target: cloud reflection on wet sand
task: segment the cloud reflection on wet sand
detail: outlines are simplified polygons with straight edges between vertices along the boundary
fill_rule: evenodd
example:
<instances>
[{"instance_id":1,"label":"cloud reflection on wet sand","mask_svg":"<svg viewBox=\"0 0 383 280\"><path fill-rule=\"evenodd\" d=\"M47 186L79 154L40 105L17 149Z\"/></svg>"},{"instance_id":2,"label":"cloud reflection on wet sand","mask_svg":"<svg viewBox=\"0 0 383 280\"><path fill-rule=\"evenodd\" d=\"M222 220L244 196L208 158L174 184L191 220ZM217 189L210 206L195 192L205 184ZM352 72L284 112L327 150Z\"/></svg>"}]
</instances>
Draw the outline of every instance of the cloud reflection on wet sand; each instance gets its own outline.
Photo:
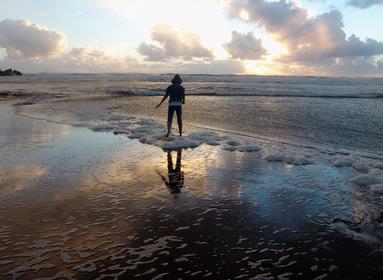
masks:
<instances>
[{"instance_id":1,"label":"cloud reflection on wet sand","mask_svg":"<svg viewBox=\"0 0 383 280\"><path fill-rule=\"evenodd\" d=\"M170 154L152 146L109 133L96 133L84 128L69 128L52 124L40 130L48 129L54 135L45 146L34 148L34 152L24 156L18 153L19 145L12 146L12 161L2 162L1 177L8 191L12 185L22 185L17 197L10 199L0 193L0 199L6 203L0 203L0 254L0 277L25 279L43 277L96 279L100 277L138 277L144 279L175 277L228 278L241 275L246 278L261 275L270 279L288 277L296 279L321 277L326 274L334 278L339 277L361 276L361 270L375 276L380 274L380 253L372 254L370 245L337 232L331 226L333 219L349 220L371 210L377 201L371 200L367 193L361 196L346 179L357 172L351 168L340 169L322 165L295 166L268 162L253 153L230 152L217 147L203 145L196 149ZM176 198L169 185L171 181L179 186ZM40 122L15 116L13 122ZM60 133L61 128L66 130L65 142ZM27 159L40 165L22 164Z\"/></svg>"}]
</instances>

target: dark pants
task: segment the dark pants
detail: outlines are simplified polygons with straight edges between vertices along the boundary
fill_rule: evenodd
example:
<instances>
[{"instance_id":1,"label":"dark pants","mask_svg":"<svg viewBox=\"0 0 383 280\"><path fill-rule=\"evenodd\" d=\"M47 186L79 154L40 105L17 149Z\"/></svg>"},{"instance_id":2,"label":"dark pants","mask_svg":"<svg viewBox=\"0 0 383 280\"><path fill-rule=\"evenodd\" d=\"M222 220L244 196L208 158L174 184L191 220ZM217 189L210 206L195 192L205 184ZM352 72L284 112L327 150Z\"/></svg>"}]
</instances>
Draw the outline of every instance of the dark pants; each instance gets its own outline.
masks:
<instances>
[{"instance_id":1,"label":"dark pants","mask_svg":"<svg viewBox=\"0 0 383 280\"><path fill-rule=\"evenodd\" d=\"M177 120L178 124L181 124L182 122L182 106L169 106L168 111L168 123L171 126L173 118L174 112L176 112L177 116Z\"/></svg>"}]
</instances>

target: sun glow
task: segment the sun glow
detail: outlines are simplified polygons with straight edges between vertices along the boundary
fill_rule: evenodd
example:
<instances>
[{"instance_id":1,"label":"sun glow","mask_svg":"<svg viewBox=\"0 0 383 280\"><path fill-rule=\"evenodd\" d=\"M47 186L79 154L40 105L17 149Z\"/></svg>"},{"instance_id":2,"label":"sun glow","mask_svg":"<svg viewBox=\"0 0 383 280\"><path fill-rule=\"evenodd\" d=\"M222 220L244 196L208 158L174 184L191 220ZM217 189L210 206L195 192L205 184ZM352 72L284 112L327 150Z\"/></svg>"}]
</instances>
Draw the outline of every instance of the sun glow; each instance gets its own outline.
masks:
<instances>
[{"instance_id":1,"label":"sun glow","mask_svg":"<svg viewBox=\"0 0 383 280\"><path fill-rule=\"evenodd\" d=\"M240 15L241 19L246 20L244 21L248 21L250 17L249 13L245 10L243 8L240 12Z\"/></svg>"},{"instance_id":2,"label":"sun glow","mask_svg":"<svg viewBox=\"0 0 383 280\"><path fill-rule=\"evenodd\" d=\"M150 36L154 26L161 25L165 25L170 26L173 30L187 34L190 32L196 34L201 40L202 45L213 51L215 59L220 60L230 59L230 54L223 48L223 44L230 41L231 37L231 31L238 29L242 32L247 32L245 26L228 26L227 12L225 9L226 1L218 0L185 0L181 2L176 0L164 0L160 1L146 0L96 0L101 4L111 10L118 15L122 16L136 23L142 28L142 32L147 35L146 42L150 42L152 38ZM267 50L267 54L257 61L249 60L243 61L247 74L275 74L275 69L273 69L273 61L284 55L288 54L288 50L264 30L258 28L255 32L256 37L261 39L263 47ZM249 19L249 13L245 10L241 10L241 18L246 21ZM253 28L248 25L248 32ZM227 30L227 32L222 32L222 30Z\"/></svg>"},{"instance_id":3,"label":"sun glow","mask_svg":"<svg viewBox=\"0 0 383 280\"><path fill-rule=\"evenodd\" d=\"M260 35L261 40L262 38L262 43L263 47L267 49L268 54L265 59L268 61L270 61L281 56L286 55L289 53L288 49L282 44L276 40L273 36L263 31Z\"/></svg>"},{"instance_id":4,"label":"sun glow","mask_svg":"<svg viewBox=\"0 0 383 280\"><path fill-rule=\"evenodd\" d=\"M289 50L276 40L270 35L265 32L260 32L262 33L256 35L262 40L263 47L267 50L267 54L259 60L245 60L244 63L246 71L246 74L271 75L280 74L276 68L276 60L281 57L289 54Z\"/></svg>"},{"instance_id":5,"label":"sun glow","mask_svg":"<svg viewBox=\"0 0 383 280\"><path fill-rule=\"evenodd\" d=\"M260 61L245 60L244 62L246 74L266 75L276 74L274 72L271 64L269 63L265 64L264 62Z\"/></svg>"},{"instance_id":6,"label":"sun glow","mask_svg":"<svg viewBox=\"0 0 383 280\"><path fill-rule=\"evenodd\" d=\"M201 38L203 43L208 47L212 47L221 43L223 34L220 31L225 24L225 2L218 0L198 0L188 1L166 0L159 1L145 0L97 0L104 6L114 11L118 14L124 16L140 25L149 34L152 27L159 24L165 24L170 26L176 30L184 30L198 34Z\"/></svg>"}]
</instances>

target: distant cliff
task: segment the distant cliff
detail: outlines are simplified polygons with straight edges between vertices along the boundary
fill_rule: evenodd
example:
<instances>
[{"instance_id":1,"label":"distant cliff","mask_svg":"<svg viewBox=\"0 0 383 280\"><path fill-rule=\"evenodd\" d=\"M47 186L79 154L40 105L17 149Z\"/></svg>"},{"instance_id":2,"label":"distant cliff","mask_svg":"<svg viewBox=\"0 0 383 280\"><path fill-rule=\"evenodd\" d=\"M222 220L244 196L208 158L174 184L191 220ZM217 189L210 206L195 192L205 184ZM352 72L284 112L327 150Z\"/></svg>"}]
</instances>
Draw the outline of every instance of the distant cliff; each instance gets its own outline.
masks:
<instances>
[{"instance_id":1,"label":"distant cliff","mask_svg":"<svg viewBox=\"0 0 383 280\"><path fill-rule=\"evenodd\" d=\"M22 76L22 73L16 70L10 69L9 69L2 71L1 69L0 72L0 76Z\"/></svg>"}]
</instances>

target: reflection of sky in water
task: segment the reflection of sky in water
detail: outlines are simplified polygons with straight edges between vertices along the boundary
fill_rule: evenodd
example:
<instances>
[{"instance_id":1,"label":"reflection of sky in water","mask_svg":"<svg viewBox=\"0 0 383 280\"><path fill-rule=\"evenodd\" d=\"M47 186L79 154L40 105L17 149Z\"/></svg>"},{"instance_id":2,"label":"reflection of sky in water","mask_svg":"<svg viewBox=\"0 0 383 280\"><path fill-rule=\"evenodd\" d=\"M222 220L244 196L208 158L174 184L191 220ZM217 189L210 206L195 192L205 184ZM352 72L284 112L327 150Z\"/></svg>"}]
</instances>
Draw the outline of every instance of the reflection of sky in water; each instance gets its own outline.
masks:
<instances>
[{"instance_id":1,"label":"reflection of sky in water","mask_svg":"<svg viewBox=\"0 0 383 280\"><path fill-rule=\"evenodd\" d=\"M17 192L23 191L30 187L34 185L34 184L40 177L44 175L45 171L45 167L36 165L17 165L10 168L2 168L0 165L0 195L11 195Z\"/></svg>"},{"instance_id":2,"label":"reflection of sky in water","mask_svg":"<svg viewBox=\"0 0 383 280\"><path fill-rule=\"evenodd\" d=\"M344 218L344 206L351 210L353 207L353 200L349 192L347 201L341 201L339 197L339 192L344 188L352 189L347 180L350 174L346 175L333 167L320 165L297 167L287 172L282 164L274 165L271 170L258 174L255 179L251 175L244 178L247 182L242 193L242 198L246 200L255 200L257 204L256 212L260 215L274 219L288 226L292 229L308 222L316 222L316 215L340 218Z\"/></svg>"},{"instance_id":3,"label":"reflection of sky in water","mask_svg":"<svg viewBox=\"0 0 383 280\"><path fill-rule=\"evenodd\" d=\"M266 220L282 227L287 227L292 231L303 229L310 224L328 226L335 220L347 221L351 223L362 222L365 216L373 216L380 207L380 200L365 191L360 195L359 190L348 181L359 173L351 168L339 168L321 163L315 165L295 166L278 163L268 163L254 153L229 152L214 148L202 147L185 156L182 163L186 182L200 181L198 187L187 185L183 190L187 195L202 198L207 198L219 201L223 199L230 199L235 202L243 202L253 204L247 209L253 214L254 222L259 224Z\"/></svg>"},{"instance_id":4,"label":"reflection of sky in water","mask_svg":"<svg viewBox=\"0 0 383 280\"><path fill-rule=\"evenodd\" d=\"M4 114L4 109L2 115L8 116L2 120L0 131L2 148L0 151L1 160L0 165L2 177L2 183L11 188L20 189L22 184L23 189L33 192L41 190L46 191L48 187L54 190L58 185L78 185L81 181L84 174L84 168L89 168L90 160L99 157L103 157L106 153L110 153L110 148L122 139L109 134L101 133L97 135L86 129L72 127L67 125L57 125L42 121L36 121L10 114ZM18 182L29 182L29 187L25 186L25 183L16 183ZM13 192L8 189L7 193Z\"/></svg>"},{"instance_id":5,"label":"reflection of sky in water","mask_svg":"<svg viewBox=\"0 0 383 280\"><path fill-rule=\"evenodd\" d=\"M0 172L2 183L0 191L0 200L5 200L7 204L0 204L0 217L8 217L6 226L26 235L14 236L4 227L0 226L0 234L7 235L6 250L2 252L4 256L23 253L34 259L38 251L51 262L61 266L70 266L73 271L89 262L93 264L94 252L101 256L109 255L115 261L121 260L123 266L134 258L127 252L119 253L122 249L131 246L142 249L129 250L149 255L152 262L142 262L142 266L158 267L157 258L163 263L168 256L160 249L152 250L153 246L162 246L162 240L174 240L180 248L194 255L202 250L221 250L220 257L229 257L235 252L237 260L245 259L243 266L248 264L247 260L269 259L272 267L288 254L308 254L309 249L322 242L328 225L335 219L351 220L368 214L377 204L364 192L354 189L347 180L357 173L350 168L341 169L321 164L295 167L277 163L268 163L256 153L228 152L218 147L202 146L194 150L183 151L179 171L169 167L169 155L158 148L109 133L97 133L85 128L72 127L12 116L0 125L11 127L10 122L18 128L19 137L12 137L12 145L7 145L0 150ZM273 242L276 240L310 242L306 247L297 248L291 253L284 252L286 246ZM176 196L169 186L172 172L182 173L182 186ZM54 251L48 253L44 251L51 245L60 247L67 256L60 255ZM11 128L0 131L2 141L8 138ZM74 266L64 262L71 258L75 260ZM259 250L253 255L246 254L250 249ZM172 160L175 165L177 153L173 152ZM205 259L198 259L193 262L203 264ZM326 255L328 268L331 257ZM16 242L24 242L15 249Z\"/></svg>"},{"instance_id":6,"label":"reflection of sky in water","mask_svg":"<svg viewBox=\"0 0 383 280\"><path fill-rule=\"evenodd\" d=\"M341 169L324 165L313 165L293 167L278 163L268 163L254 154L221 151L216 154L217 158L216 162L210 166L203 166L203 170L207 173L205 184L202 189L197 189L195 195L208 195L213 199L228 198L257 204L252 209L254 214L280 222L290 226L294 224L298 226L310 222L323 223L322 219L315 221L314 216L338 218L346 218L343 216L355 207L355 200L352 187L348 180L357 173L350 169ZM187 181L189 176L196 176L199 164L192 164L191 171L185 174ZM184 161L184 165L189 164Z\"/></svg>"},{"instance_id":7,"label":"reflection of sky in water","mask_svg":"<svg viewBox=\"0 0 383 280\"><path fill-rule=\"evenodd\" d=\"M20 137L13 139L13 145L2 149L1 153L7 155L7 160L1 160L2 175L7 172L7 182L24 182L16 184L6 184L15 189L11 193L21 189L44 194L49 187L50 191L64 187L67 191L84 187L88 189L101 188L107 185L130 184L139 180L153 183L145 189L146 197L163 195L164 182L162 178L169 172L167 168L169 157L158 148L139 144L122 136L116 136L109 133L95 133L87 129L53 124L42 121L32 121L19 116L8 116L1 125L8 128L12 122L19 130ZM354 196L352 186L347 180L357 173L350 169L341 169L325 165L310 165L302 167L293 167L288 165L269 163L262 159L255 153L228 152L216 147L202 146L197 149L184 152L181 164L184 180L184 186L180 192L181 197L216 200L228 198L257 204L250 210L262 217L269 217L290 225L311 222L323 223L323 219L314 219L315 215L344 219L357 209L366 207L355 207L356 203L363 204L361 196ZM9 133L9 128L2 132L3 139ZM28 180L22 179L28 175Z\"/></svg>"}]
</instances>

